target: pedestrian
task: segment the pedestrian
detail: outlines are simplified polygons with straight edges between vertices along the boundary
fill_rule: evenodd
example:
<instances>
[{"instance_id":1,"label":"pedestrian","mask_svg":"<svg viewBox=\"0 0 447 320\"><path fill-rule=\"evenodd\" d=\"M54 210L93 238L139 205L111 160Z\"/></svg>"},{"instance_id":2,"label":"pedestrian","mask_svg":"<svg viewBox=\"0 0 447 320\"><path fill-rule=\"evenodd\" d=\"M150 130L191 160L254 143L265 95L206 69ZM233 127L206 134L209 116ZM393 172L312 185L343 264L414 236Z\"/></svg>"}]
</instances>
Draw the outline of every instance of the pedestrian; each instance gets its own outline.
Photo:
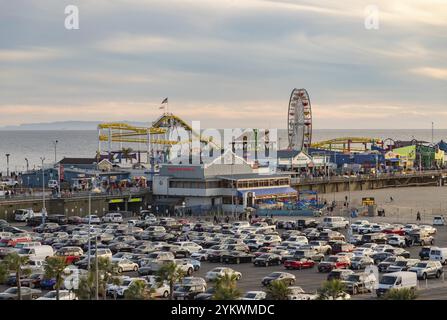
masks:
<instances>
[{"instance_id":1,"label":"pedestrian","mask_svg":"<svg viewBox=\"0 0 447 320\"><path fill-rule=\"evenodd\" d=\"M394 200L392 196L390 196L390 202L393 202Z\"/></svg>"},{"instance_id":2,"label":"pedestrian","mask_svg":"<svg viewBox=\"0 0 447 320\"><path fill-rule=\"evenodd\" d=\"M416 220L419 221L421 221L421 216L419 211L418 210Z\"/></svg>"}]
</instances>

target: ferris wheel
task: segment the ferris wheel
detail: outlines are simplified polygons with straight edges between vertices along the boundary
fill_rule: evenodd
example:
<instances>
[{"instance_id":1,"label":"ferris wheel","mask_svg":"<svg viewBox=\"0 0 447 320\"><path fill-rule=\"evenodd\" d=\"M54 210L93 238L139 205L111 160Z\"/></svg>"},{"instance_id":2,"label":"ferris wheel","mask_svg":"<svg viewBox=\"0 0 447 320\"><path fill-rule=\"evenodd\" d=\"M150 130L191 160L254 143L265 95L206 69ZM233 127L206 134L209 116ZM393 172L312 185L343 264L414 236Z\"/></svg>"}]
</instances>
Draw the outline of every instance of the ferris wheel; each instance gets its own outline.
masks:
<instances>
[{"instance_id":1,"label":"ferris wheel","mask_svg":"<svg viewBox=\"0 0 447 320\"><path fill-rule=\"evenodd\" d=\"M290 98L288 110L288 133L289 149L297 150L299 151L306 150L311 146L312 130L312 119L311 106L309 96L305 89L298 89L294 88L292 92Z\"/></svg>"}]
</instances>

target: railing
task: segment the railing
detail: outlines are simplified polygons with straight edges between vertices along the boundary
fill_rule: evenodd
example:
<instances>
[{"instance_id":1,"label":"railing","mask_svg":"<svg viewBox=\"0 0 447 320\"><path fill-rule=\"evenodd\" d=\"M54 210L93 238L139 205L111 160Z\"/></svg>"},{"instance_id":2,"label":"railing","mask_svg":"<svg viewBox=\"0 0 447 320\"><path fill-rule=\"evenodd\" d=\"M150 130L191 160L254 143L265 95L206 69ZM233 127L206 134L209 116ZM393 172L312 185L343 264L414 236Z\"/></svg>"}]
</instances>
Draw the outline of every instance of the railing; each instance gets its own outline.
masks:
<instances>
[{"instance_id":1,"label":"railing","mask_svg":"<svg viewBox=\"0 0 447 320\"><path fill-rule=\"evenodd\" d=\"M447 170L428 170L426 171L419 171L411 173L390 173L368 174L360 174L353 176L344 176L340 175L327 177L328 176L323 176L313 177L315 176L305 177L291 178L291 183L294 184L317 183L343 182L355 181L374 180L384 180L392 178L409 178L418 177L437 176L447 174Z\"/></svg>"}]
</instances>

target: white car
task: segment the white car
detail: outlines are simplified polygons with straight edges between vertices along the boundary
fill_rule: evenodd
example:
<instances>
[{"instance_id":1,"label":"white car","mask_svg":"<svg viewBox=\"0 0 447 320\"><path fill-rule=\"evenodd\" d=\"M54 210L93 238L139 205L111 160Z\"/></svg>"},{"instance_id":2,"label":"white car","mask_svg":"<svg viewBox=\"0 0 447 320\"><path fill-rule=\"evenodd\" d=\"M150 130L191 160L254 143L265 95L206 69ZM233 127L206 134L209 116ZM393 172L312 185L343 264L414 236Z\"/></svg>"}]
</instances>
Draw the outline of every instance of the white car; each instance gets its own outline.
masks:
<instances>
[{"instance_id":1,"label":"white car","mask_svg":"<svg viewBox=\"0 0 447 320\"><path fill-rule=\"evenodd\" d=\"M402 228L405 233L407 234L413 231L418 230L420 229L418 225L414 224L407 224Z\"/></svg>"},{"instance_id":2,"label":"white car","mask_svg":"<svg viewBox=\"0 0 447 320\"><path fill-rule=\"evenodd\" d=\"M121 214L119 213L108 213L102 218L102 222L106 222L121 223L123 222L123 218Z\"/></svg>"},{"instance_id":3,"label":"white car","mask_svg":"<svg viewBox=\"0 0 447 320\"><path fill-rule=\"evenodd\" d=\"M108 285L106 291L107 296L111 296L124 297L124 295L128 288L136 281L143 281L147 286L147 280L142 278L135 278L125 277L120 285Z\"/></svg>"},{"instance_id":4,"label":"white car","mask_svg":"<svg viewBox=\"0 0 447 320\"><path fill-rule=\"evenodd\" d=\"M189 256L193 259L201 261L205 261L208 260L208 255L214 250L208 249L203 249L201 250L193 253Z\"/></svg>"},{"instance_id":5,"label":"white car","mask_svg":"<svg viewBox=\"0 0 447 320\"><path fill-rule=\"evenodd\" d=\"M179 242L174 242L174 245L178 245L181 249L185 249L190 253L198 252L199 251L203 249L202 246L199 245L194 242L190 241L183 241Z\"/></svg>"},{"instance_id":6,"label":"white car","mask_svg":"<svg viewBox=\"0 0 447 320\"><path fill-rule=\"evenodd\" d=\"M84 217L83 216L82 221L83 223L88 224L90 219L90 223L93 224L100 224L101 222L100 218L96 215L88 215Z\"/></svg>"},{"instance_id":7,"label":"white car","mask_svg":"<svg viewBox=\"0 0 447 320\"><path fill-rule=\"evenodd\" d=\"M77 298L74 292L67 290L60 290L59 293L59 300L77 300ZM43 296L36 299L37 300L57 300L57 295L56 290L51 290L53 291L50 291Z\"/></svg>"},{"instance_id":8,"label":"white car","mask_svg":"<svg viewBox=\"0 0 447 320\"><path fill-rule=\"evenodd\" d=\"M397 235L392 235L388 240L388 244L394 246L404 247L406 245L405 238L405 237Z\"/></svg>"},{"instance_id":9,"label":"white car","mask_svg":"<svg viewBox=\"0 0 447 320\"><path fill-rule=\"evenodd\" d=\"M58 186L58 181L56 180L49 180L48 183L48 188L53 189L53 188L57 188Z\"/></svg>"},{"instance_id":10,"label":"white car","mask_svg":"<svg viewBox=\"0 0 447 320\"><path fill-rule=\"evenodd\" d=\"M225 274L232 275L234 274L236 276L237 280L239 280L243 277L241 273L230 268L224 267L217 267L207 272L205 277L207 281L214 281L221 277L223 277Z\"/></svg>"},{"instance_id":11,"label":"white car","mask_svg":"<svg viewBox=\"0 0 447 320\"><path fill-rule=\"evenodd\" d=\"M356 256L369 256L373 254L374 253L373 249L369 248L361 247L357 247L353 252L355 257Z\"/></svg>"},{"instance_id":12,"label":"white car","mask_svg":"<svg viewBox=\"0 0 447 320\"><path fill-rule=\"evenodd\" d=\"M444 226L445 224L445 220L443 216L435 216L433 219L432 225L433 224L435 226Z\"/></svg>"},{"instance_id":13,"label":"white car","mask_svg":"<svg viewBox=\"0 0 447 320\"><path fill-rule=\"evenodd\" d=\"M374 252L377 253L384 252L388 249L392 249L394 248L390 245L388 244L381 244L377 245L374 249Z\"/></svg>"},{"instance_id":14,"label":"white car","mask_svg":"<svg viewBox=\"0 0 447 320\"><path fill-rule=\"evenodd\" d=\"M304 236L293 236L291 237L290 237L281 243L281 245L287 246L290 247L299 247L299 246L308 244L308 239Z\"/></svg>"},{"instance_id":15,"label":"white car","mask_svg":"<svg viewBox=\"0 0 447 320\"><path fill-rule=\"evenodd\" d=\"M428 225L420 225L419 228L420 226L420 231L424 231L428 233L429 235L433 235L437 233L437 229L435 227Z\"/></svg>"},{"instance_id":16,"label":"white car","mask_svg":"<svg viewBox=\"0 0 447 320\"><path fill-rule=\"evenodd\" d=\"M138 271L139 266L138 265L138 264L131 261L127 259L119 258L112 258L112 263L116 264L117 266L117 271L120 273L128 271Z\"/></svg>"},{"instance_id":17,"label":"white car","mask_svg":"<svg viewBox=\"0 0 447 320\"><path fill-rule=\"evenodd\" d=\"M240 300L265 300L266 298L266 292L262 291L249 291L245 293L243 297L240 298Z\"/></svg>"},{"instance_id":18,"label":"white car","mask_svg":"<svg viewBox=\"0 0 447 320\"><path fill-rule=\"evenodd\" d=\"M315 300L317 299L317 295L315 294L311 294L305 293L305 292L301 287L297 286L291 286L289 287L290 293L287 297L288 300Z\"/></svg>"},{"instance_id":19,"label":"white car","mask_svg":"<svg viewBox=\"0 0 447 320\"><path fill-rule=\"evenodd\" d=\"M365 225L367 225L370 223L366 220L358 220L356 221L351 224L351 228L353 232L358 232L359 227L361 227Z\"/></svg>"},{"instance_id":20,"label":"white car","mask_svg":"<svg viewBox=\"0 0 447 320\"><path fill-rule=\"evenodd\" d=\"M148 287L153 290L152 291L151 295L153 298L157 298L161 297L166 298L169 296L170 292L170 288L169 284L165 281L162 283L157 282L157 277L155 276L147 276L146 278L148 282Z\"/></svg>"}]
</instances>

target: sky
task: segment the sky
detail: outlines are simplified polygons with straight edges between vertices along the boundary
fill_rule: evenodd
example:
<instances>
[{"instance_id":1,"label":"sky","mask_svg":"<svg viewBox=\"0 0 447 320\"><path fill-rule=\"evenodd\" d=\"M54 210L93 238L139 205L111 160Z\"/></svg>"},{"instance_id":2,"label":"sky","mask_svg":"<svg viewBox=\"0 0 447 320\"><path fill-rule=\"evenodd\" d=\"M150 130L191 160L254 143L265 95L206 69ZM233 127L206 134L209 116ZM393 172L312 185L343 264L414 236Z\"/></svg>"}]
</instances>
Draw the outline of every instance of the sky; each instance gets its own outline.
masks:
<instances>
[{"instance_id":1,"label":"sky","mask_svg":"<svg viewBox=\"0 0 447 320\"><path fill-rule=\"evenodd\" d=\"M286 128L288 102L292 88L306 88L310 95L314 128L357 129L430 128L432 120L437 128L447 128L447 2L443 0L332 0L69 0L0 0L0 126L28 123L74 120L115 121L123 120L151 122L161 114L160 103L165 97L169 97L169 110L188 121L201 120L201 127L224 128L242 127ZM79 8L79 30L65 29L65 8L70 4ZM365 28L365 19L371 19L371 6L377 7L378 28Z\"/></svg>"}]
</instances>

